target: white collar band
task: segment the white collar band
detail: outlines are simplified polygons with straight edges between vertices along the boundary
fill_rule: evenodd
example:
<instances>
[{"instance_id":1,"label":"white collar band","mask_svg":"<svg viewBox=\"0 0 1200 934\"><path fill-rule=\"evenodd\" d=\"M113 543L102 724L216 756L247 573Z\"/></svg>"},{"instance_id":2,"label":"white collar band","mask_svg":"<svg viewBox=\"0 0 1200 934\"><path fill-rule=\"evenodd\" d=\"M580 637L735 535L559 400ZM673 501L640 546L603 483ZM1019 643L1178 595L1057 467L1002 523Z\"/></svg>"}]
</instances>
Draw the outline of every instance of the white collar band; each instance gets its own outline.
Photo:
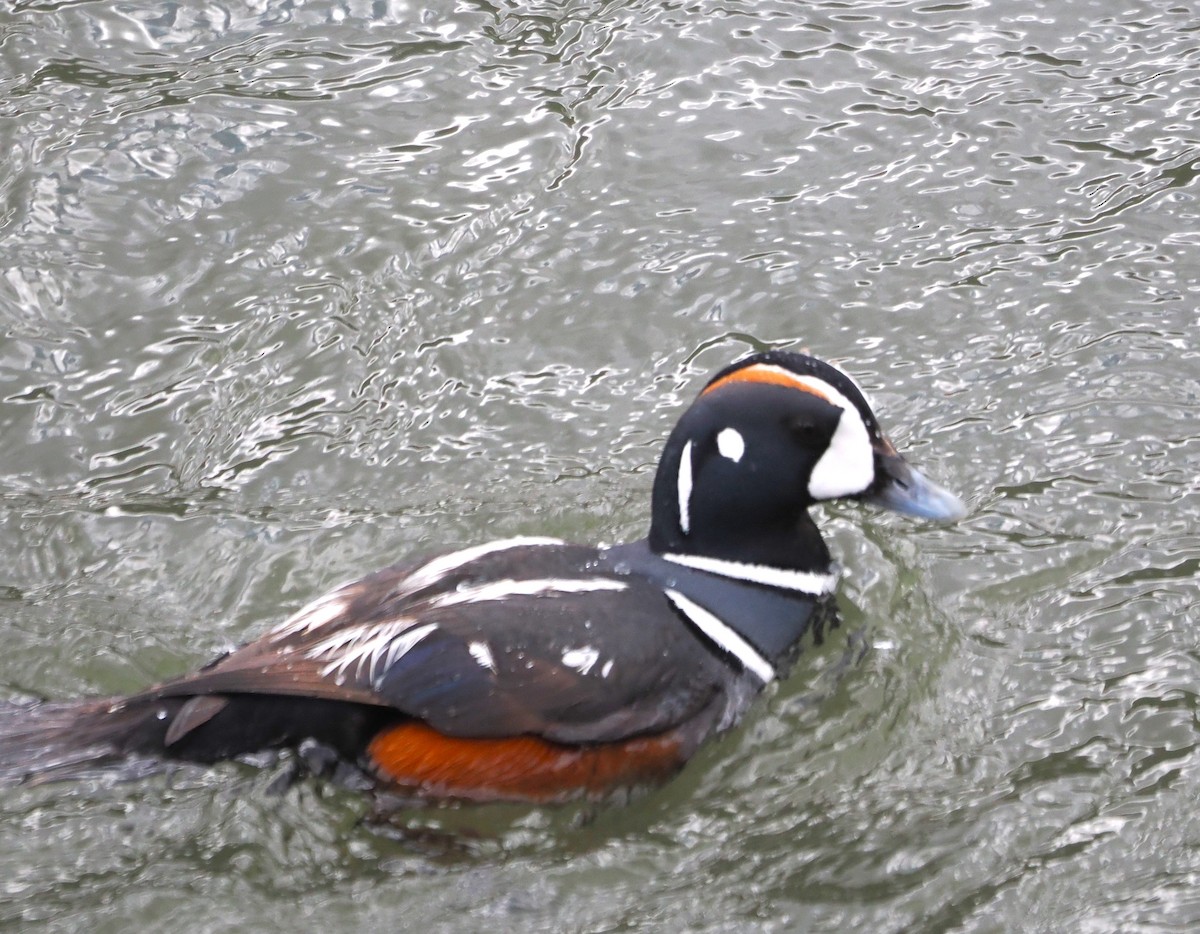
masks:
<instances>
[{"instance_id":1,"label":"white collar band","mask_svg":"<svg viewBox=\"0 0 1200 934\"><path fill-rule=\"evenodd\" d=\"M688 554L661 554L662 558L670 562L723 577L799 592L813 596L822 596L835 592L840 576L836 570L824 573L793 570L766 565L744 563Z\"/></svg>"}]
</instances>

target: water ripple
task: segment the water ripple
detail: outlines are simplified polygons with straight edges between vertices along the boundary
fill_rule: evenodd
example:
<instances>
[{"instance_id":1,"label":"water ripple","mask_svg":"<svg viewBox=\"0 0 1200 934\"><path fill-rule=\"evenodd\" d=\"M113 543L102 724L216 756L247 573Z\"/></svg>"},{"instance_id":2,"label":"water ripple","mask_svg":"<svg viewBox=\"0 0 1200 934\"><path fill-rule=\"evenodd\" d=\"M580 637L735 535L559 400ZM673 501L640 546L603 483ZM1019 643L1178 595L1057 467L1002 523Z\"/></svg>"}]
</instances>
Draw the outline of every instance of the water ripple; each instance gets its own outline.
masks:
<instances>
[{"instance_id":1,"label":"water ripple","mask_svg":"<svg viewBox=\"0 0 1200 934\"><path fill-rule=\"evenodd\" d=\"M486 828L476 857L429 859L359 827L358 800L307 784L267 807L244 770L77 795L23 788L4 801L23 833L0 857L10 896L0 916L89 928L158 915L162 890L211 928L270 926L299 906L309 926L496 926L723 930L1186 929L1194 920L1197 735L1196 357L1200 34L1186 5L1146 0L1125 12L1106 4L934 2L584 0L576 3L71 3L17 0L0 28L0 138L0 373L0 606L9 640L4 681L17 696L132 690L226 649L336 581L414 550L528 532L607 541L643 534L649 478L663 438L706 372L750 348L803 345L842 362L870 391L898 445L972 501L973 515L956 529L919 528L848 505L820 511L834 549L852 572L843 586L845 629L802 659L798 675L659 795L588 819L526 812L454 817Z\"/></svg>"}]
</instances>

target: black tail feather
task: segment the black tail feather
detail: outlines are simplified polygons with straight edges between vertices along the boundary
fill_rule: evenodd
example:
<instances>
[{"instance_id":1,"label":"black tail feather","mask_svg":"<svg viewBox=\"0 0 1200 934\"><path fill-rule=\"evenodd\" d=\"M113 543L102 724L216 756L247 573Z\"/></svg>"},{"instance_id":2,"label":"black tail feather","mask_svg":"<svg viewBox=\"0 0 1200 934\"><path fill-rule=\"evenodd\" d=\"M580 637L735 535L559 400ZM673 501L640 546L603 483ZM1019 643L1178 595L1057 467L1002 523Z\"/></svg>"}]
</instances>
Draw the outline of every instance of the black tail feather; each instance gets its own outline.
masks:
<instances>
[{"instance_id":1,"label":"black tail feather","mask_svg":"<svg viewBox=\"0 0 1200 934\"><path fill-rule=\"evenodd\" d=\"M132 697L24 704L0 702L0 785L78 779L119 767L121 775L133 778L154 772L166 760L209 763L259 751L300 746L306 740L316 740L350 765L356 762L373 735L386 721L395 719L394 712L351 703L299 697L240 695L163 696L156 691Z\"/></svg>"},{"instance_id":2,"label":"black tail feather","mask_svg":"<svg viewBox=\"0 0 1200 934\"><path fill-rule=\"evenodd\" d=\"M167 728L183 700L93 699L85 701L59 703L51 702L30 704L0 703L0 784L78 779L119 763L130 768L132 774L145 774L154 757L162 755Z\"/></svg>"}]
</instances>

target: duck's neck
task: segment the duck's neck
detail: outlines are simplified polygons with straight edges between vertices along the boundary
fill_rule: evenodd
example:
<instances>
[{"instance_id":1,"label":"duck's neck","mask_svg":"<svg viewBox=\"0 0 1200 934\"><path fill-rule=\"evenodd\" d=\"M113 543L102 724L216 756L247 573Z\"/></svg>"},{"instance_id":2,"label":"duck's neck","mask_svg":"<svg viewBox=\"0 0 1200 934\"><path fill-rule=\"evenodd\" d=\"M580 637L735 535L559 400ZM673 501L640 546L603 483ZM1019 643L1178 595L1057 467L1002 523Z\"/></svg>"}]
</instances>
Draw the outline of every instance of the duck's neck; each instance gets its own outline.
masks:
<instances>
[{"instance_id":1,"label":"duck's neck","mask_svg":"<svg viewBox=\"0 0 1200 934\"><path fill-rule=\"evenodd\" d=\"M815 573L828 573L833 567L832 558L819 530L807 512L802 510L797 516L770 523L724 523L720 525L696 523L685 534L671 515L664 522L656 509L648 539L650 549L660 555L676 555Z\"/></svg>"}]
</instances>

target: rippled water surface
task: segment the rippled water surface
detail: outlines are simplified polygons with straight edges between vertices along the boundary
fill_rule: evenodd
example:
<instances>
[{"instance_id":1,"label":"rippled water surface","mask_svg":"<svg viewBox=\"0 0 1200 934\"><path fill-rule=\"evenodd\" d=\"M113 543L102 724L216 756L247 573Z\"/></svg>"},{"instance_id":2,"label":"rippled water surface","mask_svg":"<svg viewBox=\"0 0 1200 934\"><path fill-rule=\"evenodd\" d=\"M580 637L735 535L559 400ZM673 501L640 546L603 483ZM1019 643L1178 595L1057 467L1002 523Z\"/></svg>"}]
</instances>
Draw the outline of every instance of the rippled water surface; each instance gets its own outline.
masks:
<instances>
[{"instance_id":1,"label":"rippled water surface","mask_svg":"<svg viewBox=\"0 0 1200 934\"><path fill-rule=\"evenodd\" d=\"M794 677L661 792L595 813L500 808L426 815L469 845L420 847L364 827L362 798L312 781L272 796L271 773L236 764L128 783L0 790L0 922L14 930L1045 931L1188 930L1200 922L1200 586L1200 340L1200 11L1189 1L647 2L9 2L0 12L0 691L6 699L122 692L186 670L264 629L335 582L417 551L527 532L610 542L644 533L650 476L665 433L705 374L751 347L794 343L841 362L868 388L899 445L972 504L968 521L942 530L848 506L822 509L822 522L849 574L841 590L845 631L864 634L866 657L843 672L844 635L805 655Z\"/></svg>"}]
</instances>

